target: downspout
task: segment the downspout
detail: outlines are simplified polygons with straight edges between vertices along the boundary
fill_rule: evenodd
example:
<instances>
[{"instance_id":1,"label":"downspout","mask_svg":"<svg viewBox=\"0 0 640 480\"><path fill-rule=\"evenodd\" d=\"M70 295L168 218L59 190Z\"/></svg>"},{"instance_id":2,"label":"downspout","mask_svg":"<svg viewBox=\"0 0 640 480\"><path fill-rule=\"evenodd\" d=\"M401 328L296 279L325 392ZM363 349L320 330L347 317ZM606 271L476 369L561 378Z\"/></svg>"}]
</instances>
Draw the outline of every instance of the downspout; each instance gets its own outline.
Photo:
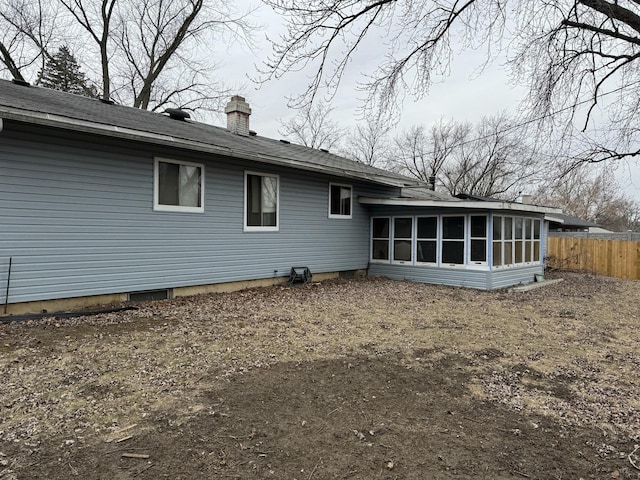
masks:
<instances>
[{"instance_id":1,"label":"downspout","mask_svg":"<svg viewBox=\"0 0 640 480\"><path fill-rule=\"evenodd\" d=\"M9 263L7 279L5 298L4 313L6 315L8 311L8 306L9 294L10 284L12 265L12 257L9 258Z\"/></svg>"}]
</instances>

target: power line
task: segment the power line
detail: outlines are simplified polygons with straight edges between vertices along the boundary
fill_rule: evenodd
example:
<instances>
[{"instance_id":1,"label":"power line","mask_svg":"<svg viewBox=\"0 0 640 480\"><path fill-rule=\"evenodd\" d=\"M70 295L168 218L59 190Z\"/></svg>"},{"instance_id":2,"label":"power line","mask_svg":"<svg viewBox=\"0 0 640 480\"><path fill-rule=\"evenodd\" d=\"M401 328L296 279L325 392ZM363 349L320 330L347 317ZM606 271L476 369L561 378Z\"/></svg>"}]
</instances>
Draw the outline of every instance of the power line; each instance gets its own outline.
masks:
<instances>
[{"instance_id":1,"label":"power line","mask_svg":"<svg viewBox=\"0 0 640 480\"><path fill-rule=\"evenodd\" d=\"M593 99L579 101L570 106L562 108L553 112L549 112L541 116L521 122L517 124L506 127L503 129L493 133L477 137L452 145L452 147L460 147L474 142L492 137L497 134L501 134L551 117L569 110L573 110L578 106L594 102ZM640 84L640 80L628 84L610 91L600 94L599 97L603 97L615 93L617 93L627 88ZM433 150L427 153L427 156L437 152Z\"/></svg>"}]
</instances>

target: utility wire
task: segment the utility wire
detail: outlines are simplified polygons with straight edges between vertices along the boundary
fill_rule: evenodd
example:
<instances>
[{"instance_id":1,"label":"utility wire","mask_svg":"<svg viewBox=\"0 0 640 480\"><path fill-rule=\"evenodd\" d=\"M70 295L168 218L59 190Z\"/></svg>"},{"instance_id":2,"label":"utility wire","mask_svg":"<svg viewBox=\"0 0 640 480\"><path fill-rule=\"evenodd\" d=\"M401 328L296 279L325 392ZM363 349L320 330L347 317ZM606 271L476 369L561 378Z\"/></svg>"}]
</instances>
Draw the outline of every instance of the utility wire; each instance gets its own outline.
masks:
<instances>
[{"instance_id":1,"label":"utility wire","mask_svg":"<svg viewBox=\"0 0 640 480\"><path fill-rule=\"evenodd\" d=\"M505 133L514 129L522 127L551 117L569 110L575 109L578 106L590 103L594 100L592 99L579 101L574 104L532 119L527 120L517 124L508 126L503 129L493 133L477 137L452 145L452 147L459 147L481 140L493 137L493 135ZM599 97L603 97L615 93L617 93L627 88L640 84L640 80L628 84L610 91L600 94ZM428 155L436 153L437 151L433 150L425 154Z\"/></svg>"}]
</instances>

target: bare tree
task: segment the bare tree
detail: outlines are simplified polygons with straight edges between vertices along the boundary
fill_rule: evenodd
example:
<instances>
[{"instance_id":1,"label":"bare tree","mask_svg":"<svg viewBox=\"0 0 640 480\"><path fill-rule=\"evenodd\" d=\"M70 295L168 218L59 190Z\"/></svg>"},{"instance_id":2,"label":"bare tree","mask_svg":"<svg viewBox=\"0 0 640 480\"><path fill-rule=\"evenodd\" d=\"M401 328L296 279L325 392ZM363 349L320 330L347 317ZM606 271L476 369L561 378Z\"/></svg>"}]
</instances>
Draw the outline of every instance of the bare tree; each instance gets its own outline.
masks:
<instances>
[{"instance_id":1,"label":"bare tree","mask_svg":"<svg viewBox=\"0 0 640 480\"><path fill-rule=\"evenodd\" d=\"M184 0L135 0L121 5L122 25L117 41L122 60L120 75L123 79L122 87L133 100L133 106L144 109L164 107L167 103L172 102L186 109L203 108L210 100L215 102L228 95L229 91L219 82L214 82L209 74L216 64L198 57L199 43L215 38L218 42L233 38L250 41L251 27L246 14L236 14L226 1Z\"/></svg>"},{"instance_id":2,"label":"bare tree","mask_svg":"<svg viewBox=\"0 0 640 480\"><path fill-rule=\"evenodd\" d=\"M313 148L333 149L338 147L344 134L344 128L340 127L338 123L331 119L331 114L335 108L321 103L316 105L307 107L300 110L298 114L287 122L281 122L280 134L291 139L296 143Z\"/></svg>"},{"instance_id":3,"label":"bare tree","mask_svg":"<svg viewBox=\"0 0 640 480\"><path fill-rule=\"evenodd\" d=\"M214 80L213 75L216 66L210 50L201 49L202 44L222 44L237 40L251 42L252 24L248 21L252 12L236 13L233 2L226 0L98 0L52 0L45 9L40 0L35 3L28 0L1 0L0 26L7 26L4 36L0 36L0 60L14 78L24 79L26 70L37 60L43 69L45 59L50 59L49 49L70 43L70 39L83 43L86 55L77 57L89 70L100 72L101 98L108 100L114 98L121 103L145 109L158 109L170 104L189 109L199 108L216 109L220 98L229 94L222 82Z\"/></svg>"},{"instance_id":4,"label":"bare tree","mask_svg":"<svg viewBox=\"0 0 640 480\"><path fill-rule=\"evenodd\" d=\"M280 39L273 41L273 53L266 64L264 79L277 77L306 66L316 69L308 88L298 100L303 104L311 102L320 88L328 88L330 94L335 92L350 61L369 36L384 36L387 50L377 70L365 78L364 85L368 92L368 101L384 109L393 108L398 92L411 92L417 97L426 94L434 79L446 76L456 41L462 47L486 48L488 63L498 52L507 50L509 65L521 83L528 84L530 91L528 97L533 118L560 122L556 112L563 112L566 126L579 119L584 127L588 126L596 105L608 106L620 129L615 144L606 144L586 151L582 160L591 162L640 154L637 146L640 99L637 86L640 82L640 2L632 0L552 0L541 2L526 0L367 0L328 1L324 0L262 0L284 16L288 30Z\"/></svg>"},{"instance_id":5,"label":"bare tree","mask_svg":"<svg viewBox=\"0 0 640 480\"><path fill-rule=\"evenodd\" d=\"M540 174L538 155L526 144L519 131L513 129L508 117L504 114L493 117L483 118L476 128L467 123L439 121L427 134L424 127L411 127L395 139L397 170L424 181L429 181L430 177L435 176L438 182L451 196L463 193L478 196L514 199L519 195L526 185Z\"/></svg>"},{"instance_id":6,"label":"bare tree","mask_svg":"<svg viewBox=\"0 0 640 480\"><path fill-rule=\"evenodd\" d=\"M50 52L53 44L59 42L61 37L56 28L64 28L63 22L59 17L58 5L50 2L23 0L0 0L0 49L0 65L7 69L12 77L21 81L26 81L25 71L35 67L44 68L45 62L52 59Z\"/></svg>"},{"instance_id":7,"label":"bare tree","mask_svg":"<svg viewBox=\"0 0 640 480\"><path fill-rule=\"evenodd\" d=\"M624 193L622 188L611 169L599 169L589 168L583 164L567 171L565 166L561 164L557 167L556 174L540 183L533 193L535 203L562 208L565 213L593 222L605 228L616 231L634 230L640 228L640 204Z\"/></svg>"},{"instance_id":8,"label":"bare tree","mask_svg":"<svg viewBox=\"0 0 640 480\"><path fill-rule=\"evenodd\" d=\"M59 0L62 5L73 17L79 26L86 31L99 50L99 55L102 74L102 98L108 101L111 97L111 84L110 67L111 63L109 45L111 38L111 32L117 28L114 12L117 0L100 0L100 2L93 2L89 0Z\"/></svg>"},{"instance_id":9,"label":"bare tree","mask_svg":"<svg viewBox=\"0 0 640 480\"><path fill-rule=\"evenodd\" d=\"M366 118L364 122L358 123L346 137L344 149L344 155L349 158L369 166L384 167L388 165L391 146L389 136L392 124L387 119L380 116L371 115Z\"/></svg>"}]
</instances>

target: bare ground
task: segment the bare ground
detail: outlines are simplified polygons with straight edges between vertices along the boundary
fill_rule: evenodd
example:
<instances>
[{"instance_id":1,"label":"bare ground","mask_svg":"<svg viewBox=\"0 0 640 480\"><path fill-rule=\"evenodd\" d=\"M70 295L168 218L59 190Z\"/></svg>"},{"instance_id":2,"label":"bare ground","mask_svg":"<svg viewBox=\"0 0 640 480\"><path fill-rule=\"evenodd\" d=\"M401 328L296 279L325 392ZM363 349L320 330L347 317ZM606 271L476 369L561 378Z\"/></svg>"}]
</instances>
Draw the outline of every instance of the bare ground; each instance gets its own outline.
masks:
<instances>
[{"instance_id":1,"label":"bare ground","mask_svg":"<svg viewBox=\"0 0 640 480\"><path fill-rule=\"evenodd\" d=\"M147 303L132 311L68 319L55 318L0 325L0 479L130 479L269 478L307 480L332 479L434 479L457 478L517 479L640 478L640 382L636 381L640 358L640 282L564 273L565 282L529 292L485 292L372 278L334 281L293 288L279 287Z\"/></svg>"}]
</instances>

